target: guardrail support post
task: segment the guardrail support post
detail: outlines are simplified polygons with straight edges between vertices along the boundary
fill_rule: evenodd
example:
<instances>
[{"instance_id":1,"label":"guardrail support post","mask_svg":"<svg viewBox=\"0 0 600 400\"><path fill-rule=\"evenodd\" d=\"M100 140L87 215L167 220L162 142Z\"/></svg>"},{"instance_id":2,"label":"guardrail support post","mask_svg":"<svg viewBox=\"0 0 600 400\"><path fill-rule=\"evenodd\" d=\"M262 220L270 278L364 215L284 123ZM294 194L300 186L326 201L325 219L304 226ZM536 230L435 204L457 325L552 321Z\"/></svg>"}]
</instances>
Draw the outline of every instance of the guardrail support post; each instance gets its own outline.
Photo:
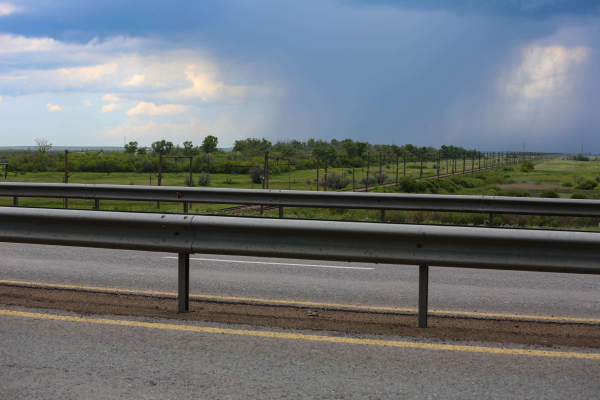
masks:
<instances>
[{"instance_id":1,"label":"guardrail support post","mask_svg":"<svg viewBox=\"0 0 600 400\"><path fill-rule=\"evenodd\" d=\"M186 214L188 213L188 204L189 203L185 202L183 204L183 213Z\"/></svg>"},{"instance_id":2,"label":"guardrail support post","mask_svg":"<svg viewBox=\"0 0 600 400\"><path fill-rule=\"evenodd\" d=\"M386 222L386 210L382 209L381 212L381 222Z\"/></svg>"},{"instance_id":3,"label":"guardrail support post","mask_svg":"<svg viewBox=\"0 0 600 400\"><path fill-rule=\"evenodd\" d=\"M279 206L279 218L283 218L284 216L284 208L283 206Z\"/></svg>"},{"instance_id":4,"label":"guardrail support post","mask_svg":"<svg viewBox=\"0 0 600 400\"><path fill-rule=\"evenodd\" d=\"M419 266L419 296L418 319L418 328L427 328L427 318L428 296L428 278L429 266Z\"/></svg>"},{"instance_id":5,"label":"guardrail support post","mask_svg":"<svg viewBox=\"0 0 600 400\"><path fill-rule=\"evenodd\" d=\"M18 196L14 196L13 199L13 206L18 206L19 204L19 200Z\"/></svg>"},{"instance_id":6,"label":"guardrail support post","mask_svg":"<svg viewBox=\"0 0 600 400\"><path fill-rule=\"evenodd\" d=\"M95 199L95 203L94 208L95 210L99 210L100 208L100 201L99 199Z\"/></svg>"},{"instance_id":7,"label":"guardrail support post","mask_svg":"<svg viewBox=\"0 0 600 400\"><path fill-rule=\"evenodd\" d=\"M189 309L189 254L185 253L179 253L178 256L178 312L181 313L187 312Z\"/></svg>"},{"instance_id":8,"label":"guardrail support post","mask_svg":"<svg viewBox=\"0 0 600 400\"><path fill-rule=\"evenodd\" d=\"M491 213L489 215L489 227L493 227L494 225L494 215L495 214Z\"/></svg>"}]
</instances>

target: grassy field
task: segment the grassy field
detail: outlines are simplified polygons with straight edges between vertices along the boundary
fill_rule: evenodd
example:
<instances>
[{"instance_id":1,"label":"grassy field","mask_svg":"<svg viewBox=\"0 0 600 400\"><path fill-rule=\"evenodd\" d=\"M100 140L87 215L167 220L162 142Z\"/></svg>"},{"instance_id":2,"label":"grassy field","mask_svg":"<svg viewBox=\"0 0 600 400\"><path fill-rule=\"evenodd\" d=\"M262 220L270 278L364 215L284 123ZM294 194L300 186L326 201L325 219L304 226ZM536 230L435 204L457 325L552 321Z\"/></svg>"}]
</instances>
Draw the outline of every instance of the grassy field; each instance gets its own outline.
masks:
<instances>
[{"instance_id":1,"label":"grassy field","mask_svg":"<svg viewBox=\"0 0 600 400\"><path fill-rule=\"evenodd\" d=\"M557 159L535 163L535 169L525 173L517 166L482 173L487 177L485 182L472 177L476 187L465 187L452 194L477 195L502 195L544 197L578 198L600 199L600 188L589 190L576 189L579 181L600 176L600 161L583 162ZM498 215L494 218L495 225L518 227L548 227L553 228L598 230L600 220L592 218L540 217L532 216ZM386 219L390 222L471 225L489 225L488 215L477 214L387 211ZM293 208L284 210L286 217L343 220L380 221L380 211ZM107 175L95 173L75 173L68 179L70 183L136 185L150 185L150 174L118 173ZM270 189L316 190L316 170L302 170L271 176ZM252 183L247 174L213 174L209 187L237 188L241 189L260 188ZM59 183L63 177L61 173L11 173L6 179L2 176L0 181ZM113 210L157 212L156 204L148 202L132 202L102 201L102 209ZM22 198L19 205L39 207L62 207L62 199L30 199ZM163 174L162 186L185 186L186 173ZM195 204L194 212L212 213L231 205L215 204ZM70 208L92 208L92 201L70 199ZM162 203L162 212L181 212L182 203ZM419 178L419 164L407 165L406 177ZM390 176L390 183L395 181L395 165L382 166L382 171ZM334 171L351 179L351 168L330 168L329 173ZM424 170L424 176L434 176L436 172L430 162ZM366 169L356 169L356 182L366 175ZM12 198L0 198L0 205L12 205ZM379 166L371 167L370 175L379 172ZM156 176L152 175L152 186L157 184ZM400 164L399 177L403 176L403 165ZM264 216L277 216L275 211ZM446 173L443 162L441 173ZM352 188L351 182L346 188Z\"/></svg>"}]
</instances>

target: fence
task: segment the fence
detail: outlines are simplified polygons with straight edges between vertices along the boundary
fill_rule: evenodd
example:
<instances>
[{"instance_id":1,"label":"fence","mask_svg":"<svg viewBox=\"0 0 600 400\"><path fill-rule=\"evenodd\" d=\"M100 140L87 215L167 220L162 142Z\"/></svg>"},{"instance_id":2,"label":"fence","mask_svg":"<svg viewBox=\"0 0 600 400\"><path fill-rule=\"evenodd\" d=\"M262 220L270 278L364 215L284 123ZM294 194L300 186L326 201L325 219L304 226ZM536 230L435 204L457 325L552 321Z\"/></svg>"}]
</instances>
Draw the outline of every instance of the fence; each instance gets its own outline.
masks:
<instances>
[{"instance_id":1,"label":"fence","mask_svg":"<svg viewBox=\"0 0 600 400\"><path fill-rule=\"evenodd\" d=\"M0 242L9 242L167 252L178 253L178 310L183 313L189 309L189 255L194 253L228 255L414 265L419 265L419 327L427 327L428 275L430 266L592 274L599 274L600 238L599 233L441 226L387 224L352 222L289 220L259 218L116 212L0 207Z\"/></svg>"},{"instance_id":2,"label":"fence","mask_svg":"<svg viewBox=\"0 0 600 400\"><path fill-rule=\"evenodd\" d=\"M489 214L492 223L494 214L511 214L586 217L600 217L600 200L586 200L476 196L373 193L347 192L323 192L280 190L201 188L116 185L57 184L35 183L0 183L0 196L13 197L13 205L18 205L18 197L61 198L73 198L94 200L95 208L99 209L101 200L155 201L160 202L184 202L183 212L188 213L188 204L198 203L260 205L279 208L279 214L282 218L284 207L338 208L381 210L383 222L387 210L482 213Z\"/></svg>"}]
</instances>

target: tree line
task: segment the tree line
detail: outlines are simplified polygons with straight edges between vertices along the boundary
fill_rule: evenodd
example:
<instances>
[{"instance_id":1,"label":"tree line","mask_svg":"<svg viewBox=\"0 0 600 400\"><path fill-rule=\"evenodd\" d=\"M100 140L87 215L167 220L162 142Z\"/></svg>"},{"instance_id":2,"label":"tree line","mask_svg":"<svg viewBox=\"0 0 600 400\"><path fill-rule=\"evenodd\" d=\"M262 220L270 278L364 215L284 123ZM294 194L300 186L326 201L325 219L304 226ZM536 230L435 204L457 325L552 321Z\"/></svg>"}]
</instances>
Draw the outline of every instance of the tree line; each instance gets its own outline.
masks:
<instances>
[{"instance_id":1,"label":"tree line","mask_svg":"<svg viewBox=\"0 0 600 400\"><path fill-rule=\"evenodd\" d=\"M159 157L162 157L162 171L167 173L172 172L188 172L191 155L193 172L225 173L230 174L247 174L253 166L263 166L265 154L268 150L269 168L273 174L297 170L322 168L327 157L328 166L336 168L354 166L358 168L365 167L368 159L369 165L395 165L396 161L405 162L433 161L455 157L471 159L478 156L478 151L450 145L443 145L438 149L431 147L419 147L409 144L402 145L372 144L349 139L328 141L319 139L279 141L273 143L266 139L250 138L236 140L231 151L219 150L217 137L209 135L198 146L189 141L174 145L171 141L163 140L153 142L150 147L141 146L135 141L128 142L121 151L98 151L68 152L69 171L108 173L125 172L150 173L158 170ZM52 151L52 145L45 139L36 139L37 148L26 150L0 150L0 158L9 159L10 171L25 172L60 172L64 170L64 151Z\"/></svg>"}]
</instances>

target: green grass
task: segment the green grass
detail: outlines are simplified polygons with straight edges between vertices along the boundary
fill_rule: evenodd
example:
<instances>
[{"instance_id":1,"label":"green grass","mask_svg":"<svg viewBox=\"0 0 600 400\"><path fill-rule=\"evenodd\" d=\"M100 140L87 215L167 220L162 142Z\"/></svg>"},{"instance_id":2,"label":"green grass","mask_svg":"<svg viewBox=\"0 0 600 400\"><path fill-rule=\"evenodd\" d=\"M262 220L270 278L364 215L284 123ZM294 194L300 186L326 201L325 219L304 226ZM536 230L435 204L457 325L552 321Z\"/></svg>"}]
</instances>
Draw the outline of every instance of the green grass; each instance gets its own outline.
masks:
<instances>
[{"instance_id":1,"label":"green grass","mask_svg":"<svg viewBox=\"0 0 600 400\"><path fill-rule=\"evenodd\" d=\"M535 163L535 170L523 173L517 164L512 168L482 172L483 180L468 174L464 177L470 187L462 187L451 194L470 195L525 195L537 197L548 191L554 191L562 198L569 198L574 195L591 199L600 199L600 188L585 191L576 189L578 179L600 177L600 161L585 162L555 159ZM596 218L576 218L508 215L495 215L494 226L542 228L598 230L600 220ZM417 212L409 211L388 211L386 217L388 222L463 225L489 225L488 216L483 214ZM285 210L285 216L291 218L368 221L380 221L380 211L295 208ZM103 174L95 173L75 173L69 179L69 183L135 185L150 185L150 174L120 173ZM316 170L302 170L270 176L270 190L316 190ZM253 184L247 174L213 174L210 187L247 189L252 188L258 189L263 186ZM108 210L158 212L155 202L102 201L101 209ZM62 181L63 173L31 173L19 174L9 173L7 179L0 177L0 181L19 182L42 182L57 183ZM19 205L37 207L62 207L62 199L30 199L22 198ZM162 186L185 186L186 173L163 173ZM217 213L219 209L231 206L223 204L195 204L193 212ZM93 201L71 199L69 204L71 208L89 209L93 207ZM162 203L160 212L180 212L183 207L181 203ZM419 178L419 164L407 163L406 177ZM382 165L382 171L391 177L391 182L395 182L396 169L393 163L389 169ZM431 162L424 165L424 177L436 175ZM352 168L329 168L329 172L343 174L351 180L352 176L345 172ZM356 168L356 188L361 177L366 176L366 168ZM0 198L0 205L12 205L12 198ZM379 166L371 166L370 175L379 174ZM404 175L403 163L399 164L399 177ZM268 217L277 217L277 211L264 213ZM454 180L459 182L462 177L459 171ZM441 174L446 172L446 165L442 162ZM443 194L449 193L443 189L435 192ZM153 174L152 186L158 182ZM233 180L233 184L225 183L228 178ZM351 182L345 189L352 189ZM394 192L393 187L384 190ZM470 163L466 168L470 172ZM429 189L424 193L433 193ZM321 178L324 172L320 169Z\"/></svg>"}]
</instances>

